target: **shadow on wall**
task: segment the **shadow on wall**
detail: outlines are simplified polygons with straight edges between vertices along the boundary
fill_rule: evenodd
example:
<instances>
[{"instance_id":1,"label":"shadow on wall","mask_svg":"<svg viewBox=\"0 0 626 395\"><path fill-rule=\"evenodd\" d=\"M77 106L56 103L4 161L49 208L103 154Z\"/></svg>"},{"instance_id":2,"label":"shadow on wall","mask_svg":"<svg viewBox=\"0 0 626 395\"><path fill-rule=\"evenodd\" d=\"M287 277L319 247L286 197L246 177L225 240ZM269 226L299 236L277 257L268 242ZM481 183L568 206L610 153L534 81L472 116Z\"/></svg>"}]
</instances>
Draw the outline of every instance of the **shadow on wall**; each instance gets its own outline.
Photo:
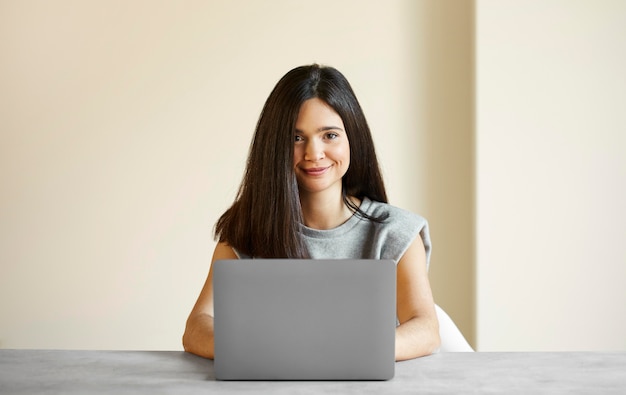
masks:
<instances>
[{"instance_id":1,"label":"shadow on wall","mask_svg":"<svg viewBox=\"0 0 626 395\"><path fill-rule=\"evenodd\" d=\"M406 157L415 158L414 168L418 173L417 179L424 180L423 184L416 185L407 180L413 187L412 196L421 196L422 200L412 209L421 213L429 220L433 242L433 252L430 278L436 302L444 308L457 324L471 344L475 346L475 261L474 134L474 18L475 8L474 1L461 2L430 0L410 3L406 15L413 19L415 46L412 61L416 85L414 91L416 108L408 109L414 118L416 140L404 148L411 151Z\"/></svg>"}]
</instances>

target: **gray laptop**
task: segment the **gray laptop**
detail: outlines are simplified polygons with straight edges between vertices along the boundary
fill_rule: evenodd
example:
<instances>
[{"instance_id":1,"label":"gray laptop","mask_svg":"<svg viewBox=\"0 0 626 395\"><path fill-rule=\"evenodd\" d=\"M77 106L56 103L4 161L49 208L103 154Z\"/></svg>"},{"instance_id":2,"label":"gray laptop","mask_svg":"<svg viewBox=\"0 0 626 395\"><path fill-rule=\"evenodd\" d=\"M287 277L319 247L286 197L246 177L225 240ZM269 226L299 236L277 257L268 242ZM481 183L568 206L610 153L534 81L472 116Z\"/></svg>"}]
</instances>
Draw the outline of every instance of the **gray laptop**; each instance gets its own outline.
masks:
<instances>
[{"instance_id":1,"label":"gray laptop","mask_svg":"<svg viewBox=\"0 0 626 395\"><path fill-rule=\"evenodd\" d=\"M396 266L392 260L291 260L287 259L255 260L225 260L213 262L214 302L215 375L217 380L387 380L393 378L395 366L396 284Z\"/></svg>"}]
</instances>

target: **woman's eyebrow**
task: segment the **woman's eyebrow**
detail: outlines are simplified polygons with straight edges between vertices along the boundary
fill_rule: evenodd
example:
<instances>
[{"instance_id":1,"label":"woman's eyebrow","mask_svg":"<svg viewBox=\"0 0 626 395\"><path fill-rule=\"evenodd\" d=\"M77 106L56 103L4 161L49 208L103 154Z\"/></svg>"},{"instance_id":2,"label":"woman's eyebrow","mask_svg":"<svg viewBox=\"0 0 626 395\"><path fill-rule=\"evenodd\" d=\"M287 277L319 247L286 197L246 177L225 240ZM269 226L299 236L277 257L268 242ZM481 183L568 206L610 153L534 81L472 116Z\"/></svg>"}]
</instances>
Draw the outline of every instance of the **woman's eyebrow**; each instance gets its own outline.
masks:
<instances>
[{"instance_id":1,"label":"woman's eyebrow","mask_svg":"<svg viewBox=\"0 0 626 395\"><path fill-rule=\"evenodd\" d=\"M331 130L337 130L344 131L343 129L337 126L325 126L318 129L318 132L321 132Z\"/></svg>"},{"instance_id":2,"label":"woman's eyebrow","mask_svg":"<svg viewBox=\"0 0 626 395\"><path fill-rule=\"evenodd\" d=\"M322 132L331 130L335 130L344 131L343 128L336 126L324 126L317 129L316 132ZM299 133L302 133L303 131L301 129L295 128L295 131Z\"/></svg>"}]
</instances>

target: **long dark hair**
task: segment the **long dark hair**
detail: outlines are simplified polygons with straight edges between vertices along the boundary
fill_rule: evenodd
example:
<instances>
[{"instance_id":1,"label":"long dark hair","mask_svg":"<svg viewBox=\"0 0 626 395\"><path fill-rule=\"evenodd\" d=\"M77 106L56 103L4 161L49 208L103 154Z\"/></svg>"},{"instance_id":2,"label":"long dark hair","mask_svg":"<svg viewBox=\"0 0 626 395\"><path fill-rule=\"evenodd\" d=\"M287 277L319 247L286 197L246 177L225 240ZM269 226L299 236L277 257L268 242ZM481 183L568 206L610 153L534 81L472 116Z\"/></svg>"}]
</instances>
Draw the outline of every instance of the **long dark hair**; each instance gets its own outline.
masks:
<instances>
[{"instance_id":1,"label":"long dark hair","mask_svg":"<svg viewBox=\"0 0 626 395\"><path fill-rule=\"evenodd\" d=\"M215 227L215 237L246 255L259 258L306 258L308 254L299 232L303 221L296 178L293 167L295 126L301 105L308 99L319 98L333 108L342 119L348 137L351 161L343 180L343 199L347 206L358 215L376 221L385 220L379 217L373 218L364 213L348 197L353 196L361 200L366 197L376 201L388 202L369 127L360 105L347 79L337 69L314 64L293 69L280 79L269 96L260 115L251 144L244 176L234 203L218 220Z\"/></svg>"}]
</instances>

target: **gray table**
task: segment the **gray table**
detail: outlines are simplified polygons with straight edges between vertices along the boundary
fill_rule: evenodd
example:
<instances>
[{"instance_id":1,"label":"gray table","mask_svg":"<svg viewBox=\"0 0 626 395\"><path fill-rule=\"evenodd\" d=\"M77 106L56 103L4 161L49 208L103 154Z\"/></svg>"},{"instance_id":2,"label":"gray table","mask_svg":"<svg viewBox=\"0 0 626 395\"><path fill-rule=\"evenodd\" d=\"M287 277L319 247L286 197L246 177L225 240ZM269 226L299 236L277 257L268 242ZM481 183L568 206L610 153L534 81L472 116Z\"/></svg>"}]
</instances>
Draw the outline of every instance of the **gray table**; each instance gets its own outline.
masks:
<instances>
[{"instance_id":1,"label":"gray table","mask_svg":"<svg viewBox=\"0 0 626 395\"><path fill-rule=\"evenodd\" d=\"M392 394L443 393L534 393L626 394L626 353L444 353L396 364L395 378L389 381L377 382L229 382L215 381L212 361L182 352L130 351L54 351L32 350L0 350L0 394L171 394L248 393L297 394L324 393Z\"/></svg>"}]
</instances>

